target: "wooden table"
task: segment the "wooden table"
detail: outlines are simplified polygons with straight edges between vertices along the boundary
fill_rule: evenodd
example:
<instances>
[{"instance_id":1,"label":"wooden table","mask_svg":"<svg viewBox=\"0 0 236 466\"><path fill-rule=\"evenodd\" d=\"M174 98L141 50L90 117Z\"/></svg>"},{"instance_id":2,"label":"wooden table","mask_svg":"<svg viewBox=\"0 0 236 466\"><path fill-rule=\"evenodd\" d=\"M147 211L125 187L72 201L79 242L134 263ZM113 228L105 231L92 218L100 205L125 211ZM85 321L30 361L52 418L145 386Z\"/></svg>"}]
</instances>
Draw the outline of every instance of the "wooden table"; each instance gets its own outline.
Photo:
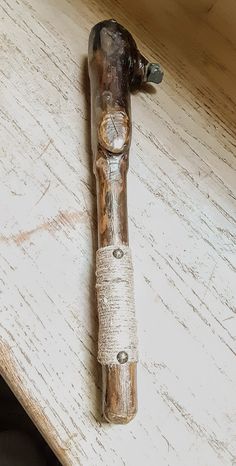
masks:
<instances>
[{"instance_id":1,"label":"wooden table","mask_svg":"<svg viewBox=\"0 0 236 466\"><path fill-rule=\"evenodd\" d=\"M166 0L148 3L103 0L87 2L80 0L1 0L1 106L0 209L1 373L64 465L187 466L227 466L236 464L236 405L235 230L235 151L236 10L234 0L190 2ZM144 54L151 60L162 62L166 78L156 91L144 92L132 98L133 122L133 139L130 160L129 195L130 238L135 264L136 306L139 325L140 354L139 373L139 411L135 420L127 426L113 426L103 423L101 417L101 375L96 359L97 345L97 323L94 287L94 255L96 248L96 224L95 193L90 150L88 79L86 72L87 37L93 24L112 15L131 30Z\"/></svg>"}]
</instances>

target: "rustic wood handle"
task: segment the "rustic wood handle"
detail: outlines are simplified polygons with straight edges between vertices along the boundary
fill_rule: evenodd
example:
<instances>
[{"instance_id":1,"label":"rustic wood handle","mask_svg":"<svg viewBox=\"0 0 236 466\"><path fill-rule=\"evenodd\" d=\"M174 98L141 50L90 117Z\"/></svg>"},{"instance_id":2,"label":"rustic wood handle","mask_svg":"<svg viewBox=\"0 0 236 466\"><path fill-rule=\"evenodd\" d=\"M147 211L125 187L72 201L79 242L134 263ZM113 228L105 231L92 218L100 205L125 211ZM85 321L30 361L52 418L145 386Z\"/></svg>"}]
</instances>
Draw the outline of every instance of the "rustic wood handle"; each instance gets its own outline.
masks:
<instances>
[{"instance_id":1,"label":"rustic wood handle","mask_svg":"<svg viewBox=\"0 0 236 466\"><path fill-rule=\"evenodd\" d=\"M106 248L110 246L120 250L128 246L128 224L126 179L128 167L128 159L131 135L130 92L139 89L144 82L150 81L158 83L162 78L162 72L159 65L149 63L140 53L131 34L114 20L106 20L94 26L90 34L89 43L89 70L91 90L91 136L94 161L94 171L97 183L98 244L98 248ZM137 358L131 350L132 356L130 360L130 351L126 347L118 349L116 360L110 358L103 366L103 414L108 421L114 423L127 423L134 417L137 410L136 363ZM105 279L109 282L109 272Z\"/></svg>"},{"instance_id":2,"label":"rustic wood handle","mask_svg":"<svg viewBox=\"0 0 236 466\"><path fill-rule=\"evenodd\" d=\"M126 423L133 418L137 410L136 370L137 366L137 336L134 306L133 273L129 247L123 245L115 246L112 245L107 247L99 249L97 253L98 258L97 263L97 294L99 321L98 356L98 361L103 365L103 413L105 417L109 422L118 423ZM126 265L129 267L127 272ZM104 260L104 252L106 256Z\"/></svg>"}]
</instances>

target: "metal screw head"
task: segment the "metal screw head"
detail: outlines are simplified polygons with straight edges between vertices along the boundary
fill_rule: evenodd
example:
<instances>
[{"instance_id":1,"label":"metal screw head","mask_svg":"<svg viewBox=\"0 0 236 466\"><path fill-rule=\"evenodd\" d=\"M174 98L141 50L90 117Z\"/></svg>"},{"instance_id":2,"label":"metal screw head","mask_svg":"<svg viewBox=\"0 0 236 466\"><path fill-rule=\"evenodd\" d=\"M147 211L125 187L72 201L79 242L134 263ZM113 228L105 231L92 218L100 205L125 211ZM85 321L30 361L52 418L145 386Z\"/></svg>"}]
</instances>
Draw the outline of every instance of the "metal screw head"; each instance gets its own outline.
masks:
<instances>
[{"instance_id":1,"label":"metal screw head","mask_svg":"<svg viewBox=\"0 0 236 466\"><path fill-rule=\"evenodd\" d=\"M123 364L127 362L128 360L128 354L124 351L120 351L117 355L117 359L120 364Z\"/></svg>"},{"instance_id":2,"label":"metal screw head","mask_svg":"<svg viewBox=\"0 0 236 466\"><path fill-rule=\"evenodd\" d=\"M121 259L123 257L124 253L120 248L118 248L113 251L113 256L117 259Z\"/></svg>"},{"instance_id":3,"label":"metal screw head","mask_svg":"<svg viewBox=\"0 0 236 466\"><path fill-rule=\"evenodd\" d=\"M146 70L146 82L152 82L157 84L161 83L163 78L163 74L164 74L159 64L152 63L148 63Z\"/></svg>"}]
</instances>

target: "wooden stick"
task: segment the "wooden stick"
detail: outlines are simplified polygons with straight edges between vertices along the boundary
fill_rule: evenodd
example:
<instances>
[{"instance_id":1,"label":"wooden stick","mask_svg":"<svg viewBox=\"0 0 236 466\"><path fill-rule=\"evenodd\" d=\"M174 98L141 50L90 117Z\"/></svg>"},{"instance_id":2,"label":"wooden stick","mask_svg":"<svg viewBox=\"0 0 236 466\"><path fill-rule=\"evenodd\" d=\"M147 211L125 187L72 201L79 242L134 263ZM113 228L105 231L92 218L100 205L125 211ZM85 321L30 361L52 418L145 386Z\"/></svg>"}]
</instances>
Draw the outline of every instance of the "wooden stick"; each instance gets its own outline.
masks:
<instances>
[{"instance_id":1,"label":"wooden stick","mask_svg":"<svg viewBox=\"0 0 236 466\"><path fill-rule=\"evenodd\" d=\"M89 70L91 89L91 116L92 147L94 158L94 171L97 183L98 244L99 248L114 245L128 245L127 186L126 181L128 166L128 159L131 135L130 92L137 90L147 81L160 82L162 78L162 73L158 65L150 64L139 52L135 42L130 33L114 20L106 20L94 26L91 32L89 40ZM103 413L108 422L125 424L134 417L137 410L137 397L136 376L137 366L136 362L123 362L118 358L117 363L103 365Z\"/></svg>"}]
</instances>

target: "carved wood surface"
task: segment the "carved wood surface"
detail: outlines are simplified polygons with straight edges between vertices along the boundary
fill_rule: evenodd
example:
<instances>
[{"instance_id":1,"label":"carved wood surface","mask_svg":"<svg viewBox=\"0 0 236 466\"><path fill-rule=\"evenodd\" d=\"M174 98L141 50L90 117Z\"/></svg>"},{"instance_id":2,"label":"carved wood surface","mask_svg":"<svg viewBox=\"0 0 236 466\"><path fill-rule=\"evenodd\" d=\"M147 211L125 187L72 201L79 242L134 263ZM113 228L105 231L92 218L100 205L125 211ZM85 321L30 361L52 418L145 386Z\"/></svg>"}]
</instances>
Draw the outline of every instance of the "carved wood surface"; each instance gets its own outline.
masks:
<instances>
[{"instance_id":1,"label":"carved wood surface","mask_svg":"<svg viewBox=\"0 0 236 466\"><path fill-rule=\"evenodd\" d=\"M216 2L196 15L173 1L156 1L156 17L152 1L146 10L141 3L129 13L133 3L106 1L86 3L81 0L0 0L1 33L0 208L1 227L0 240L0 363L1 373L58 456L64 466L93 465L230 466L236 464L236 390L235 247L235 77L236 73L235 46L235 7L233 1ZM139 413L128 426L111 426L101 421L101 373L96 360L97 334L94 276L96 241L96 197L90 144L88 80L85 67L89 32L93 24L112 15L134 34L140 49L150 61L160 61L165 71L165 79L155 92L150 90L132 97L133 131L128 182L130 240L134 257L136 306L139 328Z\"/></svg>"}]
</instances>

